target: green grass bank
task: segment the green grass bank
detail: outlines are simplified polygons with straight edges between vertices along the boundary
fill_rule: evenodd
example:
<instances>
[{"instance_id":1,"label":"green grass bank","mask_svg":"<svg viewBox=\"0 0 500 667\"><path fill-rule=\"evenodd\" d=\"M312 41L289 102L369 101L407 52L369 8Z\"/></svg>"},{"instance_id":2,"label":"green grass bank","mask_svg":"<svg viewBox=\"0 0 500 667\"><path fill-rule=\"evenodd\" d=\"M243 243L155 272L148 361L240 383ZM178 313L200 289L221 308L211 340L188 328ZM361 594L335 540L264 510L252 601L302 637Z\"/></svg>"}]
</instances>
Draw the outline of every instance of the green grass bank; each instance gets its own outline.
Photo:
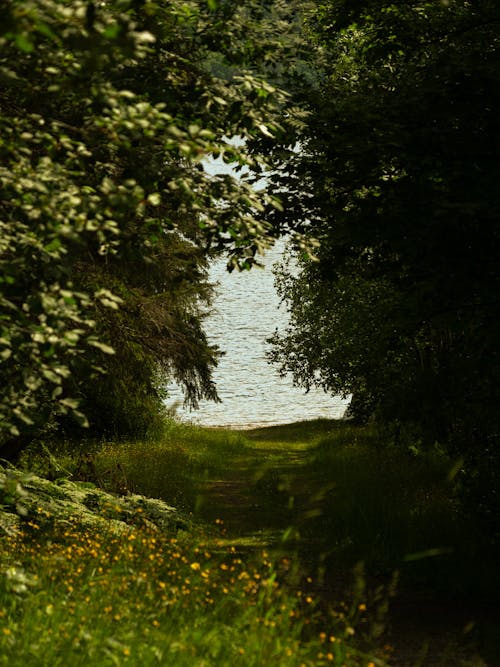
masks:
<instances>
[{"instance_id":1,"label":"green grass bank","mask_svg":"<svg viewBox=\"0 0 500 667\"><path fill-rule=\"evenodd\" d=\"M498 576L493 552L475 522L463 512L457 493L457 465L437 449L424 455L384 445L383 436L373 428L326 420L238 432L167 423L162 434L142 442L60 443L24 453L20 471L6 470L2 484L2 513L0 607L0 665L230 665L362 665L495 667L498 661L496 600Z\"/></svg>"}]
</instances>

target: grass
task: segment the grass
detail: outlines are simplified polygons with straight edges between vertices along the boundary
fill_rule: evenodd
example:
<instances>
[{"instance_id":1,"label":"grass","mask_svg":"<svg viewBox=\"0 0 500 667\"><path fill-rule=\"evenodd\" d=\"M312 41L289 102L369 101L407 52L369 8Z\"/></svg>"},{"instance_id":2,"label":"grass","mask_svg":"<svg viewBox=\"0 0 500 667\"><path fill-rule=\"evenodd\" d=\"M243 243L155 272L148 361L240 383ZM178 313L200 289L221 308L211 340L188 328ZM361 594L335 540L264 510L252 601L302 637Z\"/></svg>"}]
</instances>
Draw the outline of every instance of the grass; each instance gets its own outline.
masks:
<instances>
[{"instance_id":1,"label":"grass","mask_svg":"<svg viewBox=\"0 0 500 667\"><path fill-rule=\"evenodd\" d=\"M50 478L68 476L96 483L100 487L119 493L137 492L152 498L160 498L191 512L196 504L199 485L201 481L222 471L226 472L228 462L234 465L246 448L247 443L242 434L236 432L208 429L167 421L162 433L151 439L117 442L111 441L85 443L83 447L78 443L55 443L40 452L39 448L25 452L21 462L23 468Z\"/></svg>"},{"instance_id":2,"label":"grass","mask_svg":"<svg viewBox=\"0 0 500 667\"><path fill-rule=\"evenodd\" d=\"M333 664L374 665L371 659L350 647L351 619L344 613L319 618L316 611L317 601L307 589L290 591L282 582L290 563L286 559L274 564L265 550L249 558L211 533L209 541L199 532L168 535L144 526L132 527L125 532L105 531L82 525L78 519L61 521L40 507L34 516L25 519L23 532L3 537L1 542L2 574L0 581L0 665L170 665L190 667L194 665L261 665L304 666Z\"/></svg>"},{"instance_id":3,"label":"grass","mask_svg":"<svg viewBox=\"0 0 500 667\"><path fill-rule=\"evenodd\" d=\"M0 635L0 664L150 665L254 665L379 665L389 658L392 644L397 646L391 664L413 666L420 664L483 666L496 661L495 613L482 618L469 596L478 591L484 596L499 579L493 562L474 560L487 553L474 526L462 515L450 474L454 464L437 450L422 456L381 445L381 436L374 429L325 420L240 432L190 427L168 422L162 436L149 441L128 443L99 443L83 458L70 447L51 448L51 454L27 453L23 465L53 478L74 475L117 493L132 492L166 500L192 516L194 528L171 535L134 525L126 534L94 534L85 526L35 518L36 529L1 539L2 566ZM393 598L393 572L399 572L399 597ZM429 662L418 657L424 643L430 644ZM478 648L493 658L488 664L476 655Z\"/></svg>"}]
</instances>

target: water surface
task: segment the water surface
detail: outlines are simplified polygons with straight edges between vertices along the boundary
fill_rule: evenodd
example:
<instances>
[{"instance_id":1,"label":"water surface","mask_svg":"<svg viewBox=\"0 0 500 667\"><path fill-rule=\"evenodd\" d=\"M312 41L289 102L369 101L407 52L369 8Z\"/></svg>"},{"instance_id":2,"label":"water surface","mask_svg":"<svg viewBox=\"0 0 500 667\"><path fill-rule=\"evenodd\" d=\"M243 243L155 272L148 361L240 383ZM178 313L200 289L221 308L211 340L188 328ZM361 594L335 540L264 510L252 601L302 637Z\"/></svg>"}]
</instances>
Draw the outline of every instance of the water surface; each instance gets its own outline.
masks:
<instances>
[{"instance_id":1,"label":"water surface","mask_svg":"<svg viewBox=\"0 0 500 667\"><path fill-rule=\"evenodd\" d=\"M271 267L281 257L284 246L283 240L265 255L265 269L254 268L250 271L228 274L224 260L213 263L210 276L211 281L218 284L212 313L206 321L205 326L210 342L216 343L226 353L220 361L214 376L222 403L218 404L203 400L198 410L190 411L183 408L178 409L178 416L185 420L208 426L223 426L239 428L276 424L319 418L339 418L343 416L348 401L327 394L319 389L312 389L307 393L302 389L293 386L291 377L280 378L277 367L266 362L266 351L269 347L265 340L277 329L284 330L288 320L286 309L280 302L274 286L274 278ZM178 388L171 386L169 405L183 401L182 395Z\"/></svg>"}]
</instances>

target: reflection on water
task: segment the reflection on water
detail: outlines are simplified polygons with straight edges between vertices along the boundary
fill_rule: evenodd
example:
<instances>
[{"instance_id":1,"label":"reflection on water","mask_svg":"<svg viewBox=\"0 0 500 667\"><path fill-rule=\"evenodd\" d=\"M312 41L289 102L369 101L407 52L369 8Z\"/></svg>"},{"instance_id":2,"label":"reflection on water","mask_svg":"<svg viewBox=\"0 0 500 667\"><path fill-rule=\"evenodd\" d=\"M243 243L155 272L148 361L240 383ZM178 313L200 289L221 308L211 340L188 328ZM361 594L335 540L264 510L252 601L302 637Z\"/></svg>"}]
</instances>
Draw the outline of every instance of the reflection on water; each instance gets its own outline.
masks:
<instances>
[{"instance_id":1,"label":"reflection on water","mask_svg":"<svg viewBox=\"0 0 500 667\"><path fill-rule=\"evenodd\" d=\"M322 417L338 418L343 415L348 401L327 395L321 390L312 390L307 394L301 389L294 387L290 378L280 378L276 368L266 362L265 352L267 347L266 340L277 328L281 330L286 326L287 314L284 307L280 307L279 299L274 288L274 277L270 267L282 256L283 243L279 242L266 256L266 269L255 268L248 272L228 274L224 260L213 264L210 277L218 286L212 314L205 322L206 330L210 340L218 345L225 352L214 375L219 395L222 400L221 404L203 401L197 411L189 411L179 407L177 415L183 419L209 426L228 426L239 427L285 423ZM168 389L170 393L169 406L182 400L182 395L178 388L173 386Z\"/></svg>"}]
</instances>

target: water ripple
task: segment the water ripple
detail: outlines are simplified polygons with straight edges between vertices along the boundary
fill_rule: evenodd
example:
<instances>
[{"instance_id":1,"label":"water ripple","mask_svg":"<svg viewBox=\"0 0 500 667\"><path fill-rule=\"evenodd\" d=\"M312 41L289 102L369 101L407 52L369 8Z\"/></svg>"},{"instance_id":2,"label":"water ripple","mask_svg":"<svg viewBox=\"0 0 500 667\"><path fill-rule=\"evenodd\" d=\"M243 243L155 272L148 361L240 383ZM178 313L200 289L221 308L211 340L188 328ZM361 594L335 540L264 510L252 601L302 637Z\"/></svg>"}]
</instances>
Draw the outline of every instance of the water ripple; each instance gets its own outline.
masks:
<instances>
[{"instance_id":1,"label":"water ripple","mask_svg":"<svg viewBox=\"0 0 500 667\"><path fill-rule=\"evenodd\" d=\"M280 378L276 367L268 364L265 355L268 346L265 341L276 329L283 330L287 322L287 314L279 299L274 287L274 277L270 268L280 257L283 251L283 241L266 254L265 269L254 268L249 272L229 274L225 269L225 261L215 262L211 270L211 281L219 284L212 314L204 322L210 341L217 344L225 353L214 374L222 404L202 401L197 411L189 411L181 407L176 414L183 419L208 426L231 426L237 428L284 423L321 417L338 418L343 415L348 401L327 394L321 390L312 389L307 393L294 386L290 377ZM183 400L179 388L173 385L169 389L169 406Z\"/></svg>"}]
</instances>

